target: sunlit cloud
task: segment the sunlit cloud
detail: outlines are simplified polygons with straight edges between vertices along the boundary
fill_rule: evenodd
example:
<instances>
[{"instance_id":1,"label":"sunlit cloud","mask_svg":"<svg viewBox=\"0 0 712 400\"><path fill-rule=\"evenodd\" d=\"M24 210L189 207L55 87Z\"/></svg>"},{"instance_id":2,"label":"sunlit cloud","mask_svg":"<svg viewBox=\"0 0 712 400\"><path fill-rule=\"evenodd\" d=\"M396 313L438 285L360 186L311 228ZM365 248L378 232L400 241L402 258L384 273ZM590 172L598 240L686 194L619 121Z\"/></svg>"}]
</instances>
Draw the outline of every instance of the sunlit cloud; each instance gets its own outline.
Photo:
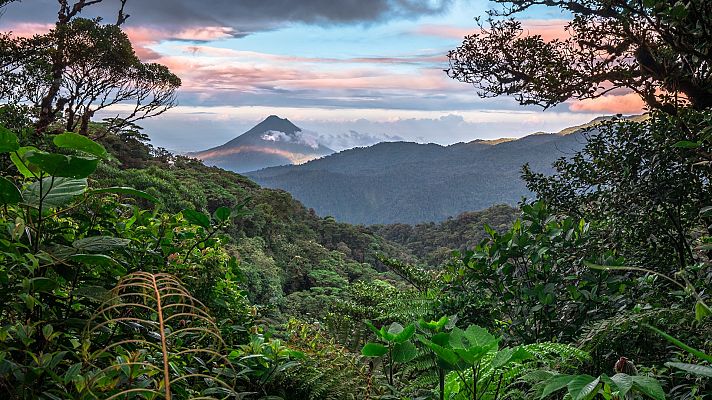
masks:
<instances>
[{"instance_id":1,"label":"sunlit cloud","mask_svg":"<svg viewBox=\"0 0 712 400\"><path fill-rule=\"evenodd\" d=\"M356 145L369 145L379 141L400 140L446 144L477 139L493 139L503 137L519 137L536 132L556 132L564 128L588 122L600 114L583 112L541 112L533 110L500 110L496 109L439 111L417 110L393 110L378 108L277 107L273 106L192 106L182 105L169 111L159 119L143 121L141 125L145 127L150 134L154 144L178 151L193 151L202 150L222 144L246 131L269 115L274 114L287 118L301 128L318 134L319 142L337 151Z\"/></svg>"},{"instance_id":2,"label":"sunlit cloud","mask_svg":"<svg viewBox=\"0 0 712 400\"><path fill-rule=\"evenodd\" d=\"M195 45L172 46L171 48L178 52L187 53L193 56L204 57L241 59L242 60L250 59L274 62L290 62L325 64L325 63L340 64L403 64L408 65L426 63L440 63L446 61L445 51L435 52L424 54L416 54L386 57L346 57L342 58L324 57L309 57L275 54L241 50L197 44Z\"/></svg>"},{"instance_id":3,"label":"sunlit cloud","mask_svg":"<svg viewBox=\"0 0 712 400\"><path fill-rule=\"evenodd\" d=\"M54 24L44 23L37 23L23 22L21 23L14 23L6 27L3 31L11 32L13 36L20 37L30 37L37 34L42 34L47 32L54 27Z\"/></svg>"},{"instance_id":4,"label":"sunlit cloud","mask_svg":"<svg viewBox=\"0 0 712 400\"><path fill-rule=\"evenodd\" d=\"M628 94L616 95L611 94L593 99L588 99L571 103L569 106L570 111L579 112L615 114L638 114L644 111L645 104L638 94L634 93L626 93Z\"/></svg>"}]
</instances>

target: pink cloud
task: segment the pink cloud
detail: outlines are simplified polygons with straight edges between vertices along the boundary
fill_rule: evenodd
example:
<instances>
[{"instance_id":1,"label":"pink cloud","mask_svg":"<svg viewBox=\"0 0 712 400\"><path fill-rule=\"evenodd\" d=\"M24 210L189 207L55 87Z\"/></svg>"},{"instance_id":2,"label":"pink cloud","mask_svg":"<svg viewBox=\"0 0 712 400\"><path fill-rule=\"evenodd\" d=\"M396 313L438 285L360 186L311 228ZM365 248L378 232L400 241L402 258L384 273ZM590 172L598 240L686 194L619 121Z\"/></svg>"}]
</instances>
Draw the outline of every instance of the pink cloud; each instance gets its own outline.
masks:
<instances>
[{"instance_id":1,"label":"pink cloud","mask_svg":"<svg viewBox=\"0 0 712 400\"><path fill-rule=\"evenodd\" d=\"M634 93L628 93L623 95L605 95L599 98L583 100L570 104L569 109L575 112L585 112L600 113L615 114L619 113L624 114L635 114L643 112L645 104L638 94Z\"/></svg>"},{"instance_id":2,"label":"pink cloud","mask_svg":"<svg viewBox=\"0 0 712 400\"><path fill-rule=\"evenodd\" d=\"M174 30L150 27L137 27L129 26L124 28L124 30L134 46L134 49L138 57L145 61L154 60L162 55L149 48L163 41L170 40L199 41L200 42L222 40L237 36L241 33L229 27L214 26L196 27L191 27ZM54 27L54 24L31 23L15 23L8 28L15 36L22 37L29 37L33 35L45 33Z\"/></svg>"},{"instance_id":3,"label":"pink cloud","mask_svg":"<svg viewBox=\"0 0 712 400\"><path fill-rule=\"evenodd\" d=\"M451 39L461 39L470 34L473 33L473 29L469 28L462 28L446 25L426 24L428 25L423 25L415 29L414 33L426 36L432 36Z\"/></svg>"},{"instance_id":4,"label":"pink cloud","mask_svg":"<svg viewBox=\"0 0 712 400\"><path fill-rule=\"evenodd\" d=\"M561 19L547 20L535 20L522 20L522 26L525 35L530 36L537 35L541 36L543 40L548 41L556 39L565 39L571 37L565 28L570 21Z\"/></svg>"},{"instance_id":5,"label":"pink cloud","mask_svg":"<svg viewBox=\"0 0 712 400\"><path fill-rule=\"evenodd\" d=\"M10 26L7 30L11 32L13 36L20 37L30 37L37 34L46 33L55 26L53 24L37 23L17 23Z\"/></svg>"},{"instance_id":6,"label":"pink cloud","mask_svg":"<svg viewBox=\"0 0 712 400\"><path fill-rule=\"evenodd\" d=\"M166 40L207 41L223 40L234 36L238 34L234 29L228 27L210 26L205 27L196 27L186 28L179 30L170 30L147 27L127 27L125 31L134 46L137 55L143 60L155 60L161 56L149 47Z\"/></svg>"},{"instance_id":7,"label":"pink cloud","mask_svg":"<svg viewBox=\"0 0 712 400\"><path fill-rule=\"evenodd\" d=\"M549 41L555 39L563 39L569 37L565 29L566 25L571 21L560 19L545 20L541 19L522 20L522 27L526 36L540 35L544 40ZM416 28L414 32L421 35L440 37L450 39L462 39L466 36L476 32L477 28L464 28L447 25L427 24Z\"/></svg>"},{"instance_id":8,"label":"pink cloud","mask_svg":"<svg viewBox=\"0 0 712 400\"><path fill-rule=\"evenodd\" d=\"M411 91L416 90L421 92L432 91L443 91L449 87L451 82L446 76L438 71L423 70L415 74L404 75L392 73L383 73L365 76L333 75L328 75L308 80L302 79L284 82L285 86L292 88L336 90L353 90L366 89L382 91Z\"/></svg>"},{"instance_id":9,"label":"pink cloud","mask_svg":"<svg viewBox=\"0 0 712 400\"><path fill-rule=\"evenodd\" d=\"M424 92L461 91L464 87L449 79L437 68L420 68L405 72L389 68L357 66L343 67L337 61L334 66L326 62L319 66L313 66L313 58L304 62L284 62L272 60L272 55L265 55L265 59L255 58L254 53L249 57L224 60L201 56L198 52L196 56L177 56L163 57L155 61L167 66L183 80L183 89L195 92L204 93L208 96L227 90L254 92L268 89L336 91L365 90L384 92L404 93L416 90Z\"/></svg>"}]
</instances>

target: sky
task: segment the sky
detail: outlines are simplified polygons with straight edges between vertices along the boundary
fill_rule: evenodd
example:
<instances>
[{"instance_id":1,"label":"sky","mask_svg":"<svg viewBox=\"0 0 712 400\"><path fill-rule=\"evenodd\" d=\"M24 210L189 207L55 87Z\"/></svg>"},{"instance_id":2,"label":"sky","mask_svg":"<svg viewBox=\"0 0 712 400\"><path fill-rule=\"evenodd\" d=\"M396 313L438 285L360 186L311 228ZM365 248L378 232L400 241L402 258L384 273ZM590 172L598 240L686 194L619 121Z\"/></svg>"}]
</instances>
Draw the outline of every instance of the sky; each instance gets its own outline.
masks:
<instances>
[{"instance_id":1,"label":"sky","mask_svg":"<svg viewBox=\"0 0 712 400\"><path fill-rule=\"evenodd\" d=\"M184 81L178 93L178 106L158 117L140 122L155 144L179 152L200 150L224 143L272 114L288 118L300 128L316 133L323 144L337 150L389 140L402 140L447 144L478 139L517 137L540 131L551 132L589 121L599 115L641 113L641 101L633 94L615 94L592 100L565 103L545 111L535 106L523 107L507 97L481 99L471 86L449 79L443 70L448 67L446 52L458 46L466 34L477 31L474 18L499 5L482 0L127 0L126 12L131 15L122 28L127 32L139 57L145 61L165 64ZM24 0L9 6L0 18L0 30L24 35L48 30L56 14L56 0ZM551 39L565 35L564 27L569 17L554 8L541 7L520 16L528 33ZM83 16L113 20L120 0L107 0L89 8Z\"/></svg>"}]
</instances>

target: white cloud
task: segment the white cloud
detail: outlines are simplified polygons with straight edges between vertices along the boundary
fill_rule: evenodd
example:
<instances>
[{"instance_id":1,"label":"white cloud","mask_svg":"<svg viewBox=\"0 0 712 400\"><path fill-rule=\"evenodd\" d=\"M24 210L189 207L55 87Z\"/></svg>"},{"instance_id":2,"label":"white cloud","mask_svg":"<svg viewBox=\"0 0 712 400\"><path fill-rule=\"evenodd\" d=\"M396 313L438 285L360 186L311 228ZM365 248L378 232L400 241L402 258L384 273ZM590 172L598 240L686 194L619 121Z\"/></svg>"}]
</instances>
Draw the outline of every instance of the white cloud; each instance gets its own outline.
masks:
<instances>
[{"instance_id":1,"label":"white cloud","mask_svg":"<svg viewBox=\"0 0 712 400\"><path fill-rule=\"evenodd\" d=\"M401 141L406 140L402 137L397 135L363 133L353 130L349 130L348 132L329 134L325 134L319 135L319 141L326 146L337 151L355 147L366 147L377 143L389 141Z\"/></svg>"},{"instance_id":2,"label":"white cloud","mask_svg":"<svg viewBox=\"0 0 712 400\"><path fill-rule=\"evenodd\" d=\"M315 135L302 132L296 132L291 135L284 132L271 130L263 134L261 137L262 140L274 142L287 142L305 145L316 150L319 146L319 142Z\"/></svg>"}]
</instances>

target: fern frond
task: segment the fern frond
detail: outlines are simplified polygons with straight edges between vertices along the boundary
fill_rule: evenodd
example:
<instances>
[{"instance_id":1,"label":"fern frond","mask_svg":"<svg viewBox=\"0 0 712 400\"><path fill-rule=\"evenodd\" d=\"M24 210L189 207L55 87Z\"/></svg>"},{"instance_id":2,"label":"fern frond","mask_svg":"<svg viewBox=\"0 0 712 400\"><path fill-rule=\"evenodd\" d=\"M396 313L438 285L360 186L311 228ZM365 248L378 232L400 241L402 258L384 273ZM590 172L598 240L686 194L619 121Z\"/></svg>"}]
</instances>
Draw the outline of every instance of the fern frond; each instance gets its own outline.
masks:
<instances>
[{"instance_id":1,"label":"fern frond","mask_svg":"<svg viewBox=\"0 0 712 400\"><path fill-rule=\"evenodd\" d=\"M437 297L434 292L430 291L423 292L411 291L402 292L385 300L380 306L382 310L380 315L375 319L381 321L416 321L420 318L435 318L434 305Z\"/></svg>"},{"instance_id":2,"label":"fern frond","mask_svg":"<svg viewBox=\"0 0 712 400\"><path fill-rule=\"evenodd\" d=\"M641 323L652 321L665 321L667 325L671 321L684 319L684 315L688 311L668 308L661 308L635 312L626 311L618 313L613 317L597 321L585 327L583 333L578 342L584 348L588 350L593 350L599 347L608 345L613 342L618 342L621 337L630 337L632 331L638 330L647 332L646 328L641 327Z\"/></svg>"},{"instance_id":3,"label":"fern frond","mask_svg":"<svg viewBox=\"0 0 712 400\"><path fill-rule=\"evenodd\" d=\"M137 272L124 277L113 291L112 297L103 304L89 322L85 331L83 355L85 360L93 369L87 383L87 389L93 397L109 400L125 396L130 397L196 399L224 399L237 396L233 389L235 374L229 361L221 352L225 347L217 326L204 305L192 296L177 278L163 273L156 274ZM94 349L92 344L100 344Z\"/></svg>"}]
</instances>

